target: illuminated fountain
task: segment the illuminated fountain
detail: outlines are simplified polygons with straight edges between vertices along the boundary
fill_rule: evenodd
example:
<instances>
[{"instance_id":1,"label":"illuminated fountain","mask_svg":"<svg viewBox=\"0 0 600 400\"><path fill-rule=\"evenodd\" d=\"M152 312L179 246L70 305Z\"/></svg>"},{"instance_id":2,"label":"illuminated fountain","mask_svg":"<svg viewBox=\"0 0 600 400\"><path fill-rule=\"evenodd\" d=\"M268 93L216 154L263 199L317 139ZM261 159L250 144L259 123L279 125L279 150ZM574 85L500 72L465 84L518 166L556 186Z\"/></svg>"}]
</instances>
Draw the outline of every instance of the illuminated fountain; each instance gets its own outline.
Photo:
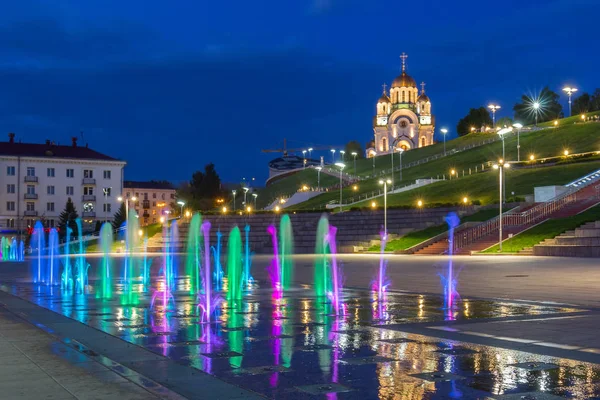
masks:
<instances>
[{"instance_id":1,"label":"illuminated fountain","mask_svg":"<svg viewBox=\"0 0 600 400\"><path fill-rule=\"evenodd\" d=\"M277 230L274 225L270 225L266 230L271 236L272 240L274 257L268 269L270 278L274 292L274 297L279 298L283 298L283 292L290 288L293 275L293 262L292 258L293 252L293 233L290 219L288 215L284 215L281 219L280 224L279 241L277 235Z\"/></svg>"},{"instance_id":2,"label":"illuminated fountain","mask_svg":"<svg viewBox=\"0 0 600 400\"><path fill-rule=\"evenodd\" d=\"M316 257L314 267L314 282L315 296L325 298L331 289L330 284L329 247L326 238L329 232L329 222L326 216L322 216L318 222L316 239L315 252Z\"/></svg>"},{"instance_id":3,"label":"illuminated fountain","mask_svg":"<svg viewBox=\"0 0 600 400\"><path fill-rule=\"evenodd\" d=\"M243 297L242 288L242 269L241 254L242 250L241 239L241 234L239 229L236 225L230 233L228 243L227 272L227 299L230 308L236 305L239 305Z\"/></svg>"},{"instance_id":4,"label":"illuminated fountain","mask_svg":"<svg viewBox=\"0 0 600 400\"><path fill-rule=\"evenodd\" d=\"M216 291L220 291L222 287L222 283L224 274L221 262L222 242L222 233L218 229L216 233L217 238L217 242L216 246L212 246L213 256L215 268L214 269L214 285Z\"/></svg>"},{"instance_id":5,"label":"illuminated fountain","mask_svg":"<svg viewBox=\"0 0 600 400\"><path fill-rule=\"evenodd\" d=\"M125 261L123 273L123 289L126 302L131 302L134 296L134 292L133 288L136 259L134 256L134 252L138 247L139 238L138 237L139 223L136 211L130 208L125 225Z\"/></svg>"},{"instance_id":6,"label":"illuminated fountain","mask_svg":"<svg viewBox=\"0 0 600 400\"><path fill-rule=\"evenodd\" d=\"M17 242L17 239L13 237L12 240L5 237L0 238L0 261L23 261L24 257L24 246L23 241Z\"/></svg>"},{"instance_id":7,"label":"illuminated fountain","mask_svg":"<svg viewBox=\"0 0 600 400\"><path fill-rule=\"evenodd\" d=\"M385 248L387 243L388 238L385 232L380 232L381 242L381 246L380 260L378 274L376 280L372 284L373 291L376 292L380 301L384 298L384 295L390 283L388 278L386 275L387 265L387 261L384 257Z\"/></svg>"},{"instance_id":8,"label":"illuminated fountain","mask_svg":"<svg viewBox=\"0 0 600 400\"><path fill-rule=\"evenodd\" d=\"M112 292L111 267L111 256L113 241L113 228L111 224L106 221L101 227L99 235L99 242L102 253L102 257L99 270L99 280L100 284L97 289L96 298L108 299L111 298Z\"/></svg>"},{"instance_id":9,"label":"illuminated fountain","mask_svg":"<svg viewBox=\"0 0 600 400\"><path fill-rule=\"evenodd\" d=\"M72 230L69 226L69 224L66 224L66 241L64 247L64 267L63 272L61 276L61 288L64 290L68 290L72 289L73 285L73 280L72 275L70 255L70 242Z\"/></svg>"},{"instance_id":10,"label":"illuminated fountain","mask_svg":"<svg viewBox=\"0 0 600 400\"><path fill-rule=\"evenodd\" d=\"M337 258L337 247L336 238L337 228L330 225L328 234L326 236L326 240L329 246L331 253L331 271L332 277L331 284L332 290L327 294L332 303L334 314L345 314L345 306L341 300L341 295L343 279L340 266L339 266Z\"/></svg>"},{"instance_id":11,"label":"illuminated fountain","mask_svg":"<svg viewBox=\"0 0 600 400\"><path fill-rule=\"evenodd\" d=\"M164 309L166 310L170 301L176 302L175 301L172 291L174 288L173 255L173 249L175 242L173 233L177 230L176 221L173 221L170 229L167 221L163 226L163 238L164 242L163 255L163 265L161 269L162 275L162 282L160 282L157 290L153 293L150 307L153 308L157 298L161 298Z\"/></svg>"},{"instance_id":12,"label":"illuminated fountain","mask_svg":"<svg viewBox=\"0 0 600 400\"><path fill-rule=\"evenodd\" d=\"M77 226L78 238L77 244L78 248L78 252L74 255L76 259L75 274L76 275L75 282L75 288L76 292L81 293L85 293L88 282L88 270L90 265L86 262L84 244L82 233L82 226L81 219L77 218L75 221Z\"/></svg>"},{"instance_id":13,"label":"illuminated fountain","mask_svg":"<svg viewBox=\"0 0 600 400\"><path fill-rule=\"evenodd\" d=\"M445 309L447 310L448 316L452 317L452 309L454 304L454 300L458 295L456 288L456 275L453 269L453 248L454 230L460 223L459 217L454 213L449 213L445 219L448 225L449 230L448 233L448 266L446 275L441 277L444 288Z\"/></svg>"},{"instance_id":14,"label":"illuminated fountain","mask_svg":"<svg viewBox=\"0 0 600 400\"><path fill-rule=\"evenodd\" d=\"M152 264L152 259L148 259L148 238L146 235L143 239L143 265L141 278L143 290L145 293L149 289L150 285L150 268Z\"/></svg>"},{"instance_id":15,"label":"illuminated fountain","mask_svg":"<svg viewBox=\"0 0 600 400\"><path fill-rule=\"evenodd\" d=\"M34 250L35 257L33 259L33 281L36 283L43 283L43 275L45 267L45 237L43 225L40 221L37 221L34 226L33 232L31 238L31 246Z\"/></svg>"},{"instance_id":16,"label":"illuminated fountain","mask_svg":"<svg viewBox=\"0 0 600 400\"><path fill-rule=\"evenodd\" d=\"M58 232L53 227L50 231L49 236L47 252L48 260L47 259L48 276L46 277L46 281L48 285L57 285L59 282L59 272L60 258Z\"/></svg>"},{"instance_id":17,"label":"illuminated fountain","mask_svg":"<svg viewBox=\"0 0 600 400\"><path fill-rule=\"evenodd\" d=\"M244 265L243 284L244 288L249 288L253 282L253 278L250 272L251 265L252 259L251 261L251 256L249 242L250 225L247 224L244 229L245 233L245 248L243 261Z\"/></svg>"},{"instance_id":18,"label":"illuminated fountain","mask_svg":"<svg viewBox=\"0 0 600 400\"><path fill-rule=\"evenodd\" d=\"M204 221L201 226L204 243L204 257L203 272L202 293L198 297L199 303L197 307L203 309L202 322L211 323L211 316L213 312L220 303L220 299L218 295L212 295L212 277L210 257L210 233L211 225L209 221Z\"/></svg>"},{"instance_id":19,"label":"illuminated fountain","mask_svg":"<svg viewBox=\"0 0 600 400\"><path fill-rule=\"evenodd\" d=\"M190 294L201 294L201 279L200 275L202 246L201 245L201 234L200 230L202 222L202 218L199 213L195 213L191 219L189 225L189 229L187 241L186 258L186 274L190 279Z\"/></svg>"}]
</instances>

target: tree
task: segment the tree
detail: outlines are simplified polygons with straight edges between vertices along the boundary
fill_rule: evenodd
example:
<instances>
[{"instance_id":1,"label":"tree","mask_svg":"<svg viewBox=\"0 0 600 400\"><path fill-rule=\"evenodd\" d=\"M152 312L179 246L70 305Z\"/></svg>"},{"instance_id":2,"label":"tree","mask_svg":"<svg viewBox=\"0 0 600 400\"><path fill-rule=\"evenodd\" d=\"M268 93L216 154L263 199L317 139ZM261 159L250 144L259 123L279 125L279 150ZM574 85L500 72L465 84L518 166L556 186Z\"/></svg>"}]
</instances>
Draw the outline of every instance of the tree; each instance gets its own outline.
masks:
<instances>
[{"instance_id":1,"label":"tree","mask_svg":"<svg viewBox=\"0 0 600 400\"><path fill-rule=\"evenodd\" d=\"M496 126L497 128L510 127L513 125L513 122L512 118L508 117L503 117L497 120L496 121Z\"/></svg>"},{"instance_id":2,"label":"tree","mask_svg":"<svg viewBox=\"0 0 600 400\"><path fill-rule=\"evenodd\" d=\"M357 153L356 159L360 159L364 158L364 151L361 145L358 141L353 140L349 142L348 142L345 147L345 156L346 160L344 161L352 161L354 160L354 156L352 154L353 152Z\"/></svg>"},{"instance_id":3,"label":"tree","mask_svg":"<svg viewBox=\"0 0 600 400\"><path fill-rule=\"evenodd\" d=\"M590 104L590 111L596 111L600 110L600 89L597 88L594 92L591 97Z\"/></svg>"},{"instance_id":4,"label":"tree","mask_svg":"<svg viewBox=\"0 0 600 400\"><path fill-rule=\"evenodd\" d=\"M590 96L586 91L576 98L572 100L572 115L586 113L592 111L592 105Z\"/></svg>"},{"instance_id":5,"label":"tree","mask_svg":"<svg viewBox=\"0 0 600 400\"><path fill-rule=\"evenodd\" d=\"M114 231L118 231L123 225L126 221L126 216L127 212L125 202L122 202L119 208L115 214L113 218L112 226Z\"/></svg>"},{"instance_id":6,"label":"tree","mask_svg":"<svg viewBox=\"0 0 600 400\"><path fill-rule=\"evenodd\" d=\"M523 95L521 98L521 103L517 103L513 108L514 112L515 112L514 119L524 125L530 125L535 123L536 119L536 112L534 106L535 102L539 104L539 108L537 111L537 122L543 122L562 117L562 106L559 102L559 95L551 90L546 86L540 93L539 96L535 97L528 95Z\"/></svg>"},{"instance_id":7,"label":"tree","mask_svg":"<svg viewBox=\"0 0 600 400\"><path fill-rule=\"evenodd\" d=\"M492 126L493 122L489 112L485 107L480 107L476 109L472 107L468 114L458 122L457 127L457 132L459 136L463 136L470 133L472 129L479 130L486 126Z\"/></svg>"},{"instance_id":8,"label":"tree","mask_svg":"<svg viewBox=\"0 0 600 400\"><path fill-rule=\"evenodd\" d=\"M184 200L190 208L197 210L204 210L214 208L215 200L223 195L223 191L220 178L213 163L210 163L205 166L204 171L198 171L194 172L188 185L180 187L177 193L178 197Z\"/></svg>"},{"instance_id":9,"label":"tree","mask_svg":"<svg viewBox=\"0 0 600 400\"><path fill-rule=\"evenodd\" d=\"M59 232L59 236L61 240L66 238L67 232L67 227L72 229L71 238L78 236L78 231L76 221L79 217L76 210L75 206L70 197L69 197L66 203L65 208L60 214L58 223L60 231Z\"/></svg>"}]
</instances>

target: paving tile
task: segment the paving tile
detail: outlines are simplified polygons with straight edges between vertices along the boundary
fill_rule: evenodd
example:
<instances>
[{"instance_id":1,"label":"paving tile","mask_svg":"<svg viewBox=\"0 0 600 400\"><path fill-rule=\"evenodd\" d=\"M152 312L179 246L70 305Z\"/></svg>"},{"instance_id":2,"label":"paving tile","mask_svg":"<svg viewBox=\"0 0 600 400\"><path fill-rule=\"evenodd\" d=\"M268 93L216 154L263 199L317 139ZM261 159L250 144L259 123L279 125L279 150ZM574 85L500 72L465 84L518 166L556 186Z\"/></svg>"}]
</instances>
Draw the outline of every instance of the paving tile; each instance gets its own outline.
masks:
<instances>
[{"instance_id":1,"label":"paving tile","mask_svg":"<svg viewBox=\"0 0 600 400\"><path fill-rule=\"evenodd\" d=\"M74 382L63 383L63 386L79 400L100 400L125 399L129 400L144 399L153 399L158 398L142 388L132 383L110 383L99 381L92 377L88 377Z\"/></svg>"},{"instance_id":2,"label":"paving tile","mask_svg":"<svg viewBox=\"0 0 600 400\"><path fill-rule=\"evenodd\" d=\"M13 400L21 399L25 399L29 400L33 399L70 400L76 398L64 388L47 376L42 378L32 377L26 381L21 381L3 382L1 385L2 398Z\"/></svg>"}]
</instances>

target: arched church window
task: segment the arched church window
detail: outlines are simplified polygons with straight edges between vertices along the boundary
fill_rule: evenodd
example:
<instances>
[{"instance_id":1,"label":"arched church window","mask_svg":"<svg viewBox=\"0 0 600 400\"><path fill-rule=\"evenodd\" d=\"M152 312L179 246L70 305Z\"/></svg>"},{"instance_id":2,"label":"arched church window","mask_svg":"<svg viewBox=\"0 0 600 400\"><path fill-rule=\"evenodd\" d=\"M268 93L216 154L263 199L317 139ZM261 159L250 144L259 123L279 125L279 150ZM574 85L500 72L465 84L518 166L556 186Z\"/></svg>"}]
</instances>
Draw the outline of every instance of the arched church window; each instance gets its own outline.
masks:
<instances>
[{"instance_id":1,"label":"arched church window","mask_svg":"<svg viewBox=\"0 0 600 400\"><path fill-rule=\"evenodd\" d=\"M404 104L405 100L405 91L402 91L402 101Z\"/></svg>"},{"instance_id":2,"label":"arched church window","mask_svg":"<svg viewBox=\"0 0 600 400\"><path fill-rule=\"evenodd\" d=\"M387 149L387 142L386 138L382 138L382 147L381 151L386 151Z\"/></svg>"},{"instance_id":3,"label":"arched church window","mask_svg":"<svg viewBox=\"0 0 600 400\"><path fill-rule=\"evenodd\" d=\"M426 146L426 138L424 137L422 137L421 141L421 145L422 147Z\"/></svg>"},{"instance_id":4,"label":"arched church window","mask_svg":"<svg viewBox=\"0 0 600 400\"><path fill-rule=\"evenodd\" d=\"M400 123L401 128L406 128L407 126L408 125L406 120L402 120Z\"/></svg>"}]
</instances>

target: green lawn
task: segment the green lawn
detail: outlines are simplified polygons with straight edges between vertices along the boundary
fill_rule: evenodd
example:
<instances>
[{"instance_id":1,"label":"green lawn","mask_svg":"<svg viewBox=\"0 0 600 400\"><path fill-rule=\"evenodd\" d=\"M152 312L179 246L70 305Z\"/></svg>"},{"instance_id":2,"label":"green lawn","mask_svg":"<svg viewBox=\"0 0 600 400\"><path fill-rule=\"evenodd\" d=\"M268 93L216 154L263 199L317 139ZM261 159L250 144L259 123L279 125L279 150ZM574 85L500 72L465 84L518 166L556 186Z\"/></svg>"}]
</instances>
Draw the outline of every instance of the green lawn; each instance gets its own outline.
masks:
<instances>
[{"instance_id":1,"label":"green lawn","mask_svg":"<svg viewBox=\"0 0 600 400\"><path fill-rule=\"evenodd\" d=\"M431 185L400 194L389 196L403 198L397 205L414 205L413 202L424 196L426 203L440 203L457 202L466 195L473 200L477 199L486 204L497 199L497 184L495 174L481 174L462 178L463 170L467 175L470 167L473 173L476 165L479 171L482 163L502 158L502 142L495 142L488 145L448 156L425 164L403 170L403 179L401 183L397 172L394 177L396 184L409 184L420 178L435 178L444 175L448 176L450 170L455 169L461 177L459 179ZM571 154L600 150L600 122L559 127L555 129L532 132L525 132L520 135L521 159L527 159L531 153L537 158L555 156L568 149ZM598 168L597 164L585 162L585 166L573 168L569 165L559 167L574 172L555 175L556 170L547 170L551 167L538 168L539 176L543 176L544 185L563 184L584 174ZM322 194L291 208L301 210L322 209L328 202L339 200L339 191L336 190ZM521 176L523 170L510 173L507 185L507 195L513 191L519 195L533 193L533 186L536 185L535 178L527 185L527 179L517 180L510 180L510 174ZM352 187L348 187L343 190L344 200L360 194L367 194L380 190L379 178L360 181L358 191L354 191ZM515 132L505 139L505 156L507 160L517 160L517 136ZM476 179L473 181L461 183L461 179ZM422 149L407 151L406 155L422 150ZM387 168L391 166L388 160ZM359 206L369 205L365 203Z\"/></svg>"},{"instance_id":2,"label":"green lawn","mask_svg":"<svg viewBox=\"0 0 600 400\"><path fill-rule=\"evenodd\" d=\"M294 194L304 185L315 188L317 187L318 175L316 170L312 169L307 169L282 179L262 189L258 192L257 203L257 207L260 209L270 205L275 199L283 197L286 198ZM339 179L321 172L320 181L321 187L325 188L332 185L339 183ZM238 208L239 209L243 200L243 194L238 193L236 200Z\"/></svg>"},{"instance_id":3,"label":"green lawn","mask_svg":"<svg viewBox=\"0 0 600 400\"><path fill-rule=\"evenodd\" d=\"M162 231L162 223L154 223L156 224L151 224L145 227L139 228L143 231L143 235L149 238L153 236ZM86 252L99 252L100 250L98 240L92 240L94 241L89 241L86 247ZM112 246L112 250L115 251L122 246L120 241L115 240Z\"/></svg>"},{"instance_id":4,"label":"green lawn","mask_svg":"<svg viewBox=\"0 0 600 400\"><path fill-rule=\"evenodd\" d=\"M503 242L503 246L502 253L516 253L525 248L532 247L546 239L553 238L569 230L572 230L586 223L594 221L600 220L600 206L596 206L586 211L572 217L548 220L534 227ZM499 246L496 245L482 252L484 253L499 253Z\"/></svg>"},{"instance_id":5,"label":"green lawn","mask_svg":"<svg viewBox=\"0 0 600 400\"><path fill-rule=\"evenodd\" d=\"M432 226L425 229L409 233L397 239L389 241L386 246L386 251L405 250L433 237L443 233L448 230L447 224L440 224L442 225ZM471 215L461 218L461 223L472 222L486 221L498 215L498 209L492 207L491 209L481 210ZM380 245L376 245L369 248L369 251L380 251Z\"/></svg>"},{"instance_id":6,"label":"green lawn","mask_svg":"<svg viewBox=\"0 0 600 400\"><path fill-rule=\"evenodd\" d=\"M566 124L572 124L576 122L578 123L582 121L581 116L581 114L578 114L571 117L564 118L560 119L558 119L558 125L560 126ZM554 125L555 120L544 122L538 124L538 127L553 127ZM600 115L600 111L597 111L584 114L588 117L596 115Z\"/></svg>"}]
</instances>

